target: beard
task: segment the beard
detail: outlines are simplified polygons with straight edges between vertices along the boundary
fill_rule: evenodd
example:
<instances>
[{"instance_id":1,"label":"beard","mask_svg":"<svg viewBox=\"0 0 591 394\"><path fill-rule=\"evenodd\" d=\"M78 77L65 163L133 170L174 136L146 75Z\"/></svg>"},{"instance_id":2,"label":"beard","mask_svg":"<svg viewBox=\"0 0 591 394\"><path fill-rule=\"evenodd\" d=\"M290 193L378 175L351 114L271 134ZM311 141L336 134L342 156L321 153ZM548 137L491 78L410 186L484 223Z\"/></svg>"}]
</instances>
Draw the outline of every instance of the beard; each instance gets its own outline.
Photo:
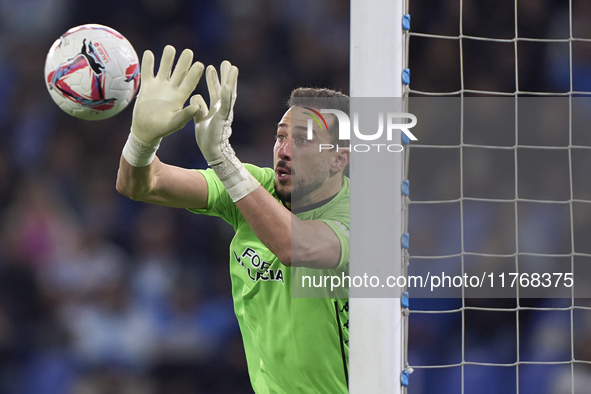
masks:
<instances>
[{"instance_id":1,"label":"beard","mask_svg":"<svg viewBox=\"0 0 591 394\"><path fill-rule=\"evenodd\" d=\"M274 186L275 191L279 199L284 203L291 203L294 201L300 201L311 193L324 185L329 176L329 167L328 163L323 163L319 165L311 176L298 177L292 166L291 173L291 188L282 188L281 182L275 179Z\"/></svg>"},{"instance_id":2,"label":"beard","mask_svg":"<svg viewBox=\"0 0 591 394\"><path fill-rule=\"evenodd\" d=\"M276 191L277 196L282 203L291 203L291 191L285 190L279 188L279 181L275 180L274 185L275 193Z\"/></svg>"}]
</instances>

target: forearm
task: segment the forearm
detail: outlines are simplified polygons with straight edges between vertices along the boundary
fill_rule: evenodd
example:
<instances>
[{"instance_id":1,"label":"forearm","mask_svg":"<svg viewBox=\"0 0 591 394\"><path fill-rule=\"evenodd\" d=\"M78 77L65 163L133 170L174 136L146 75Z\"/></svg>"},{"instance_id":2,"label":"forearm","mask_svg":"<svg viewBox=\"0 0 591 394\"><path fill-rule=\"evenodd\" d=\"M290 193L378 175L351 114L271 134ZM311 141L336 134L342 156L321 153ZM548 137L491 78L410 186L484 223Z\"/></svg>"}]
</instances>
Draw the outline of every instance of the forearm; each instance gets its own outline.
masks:
<instances>
[{"instance_id":1,"label":"forearm","mask_svg":"<svg viewBox=\"0 0 591 394\"><path fill-rule=\"evenodd\" d=\"M119 169L117 175L116 188L118 192L127 197L139 201L143 201L154 187L157 171L157 167L161 164L157 156L152 163L147 166L141 167L135 167L129 164L125 158L121 155Z\"/></svg>"},{"instance_id":2,"label":"forearm","mask_svg":"<svg viewBox=\"0 0 591 394\"><path fill-rule=\"evenodd\" d=\"M324 222L313 220L303 221L293 214L271 195L267 190L260 186L255 190L242 199L235 203L261 242L286 266L299 266L323 269L328 269L336 267L340 260L341 247L338 239L332 230Z\"/></svg>"},{"instance_id":3,"label":"forearm","mask_svg":"<svg viewBox=\"0 0 591 394\"><path fill-rule=\"evenodd\" d=\"M290 266L292 261L291 250L291 231L292 217L297 218L268 192L261 185L258 188L240 200L236 202L236 205L260 241L286 266Z\"/></svg>"},{"instance_id":4,"label":"forearm","mask_svg":"<svg viewBox=\"0 0 591 394\"><path fill-rule=\"evenodd\" d=\"M157 156L150 165L143 167L135 167L130 165L125 158L121 157L116 187L120 193L134 200L176 208L194 208L201 209L207 207L208 188L206 180L200 172L169 165L161 162Z\"/></svg>"}]
</instances>

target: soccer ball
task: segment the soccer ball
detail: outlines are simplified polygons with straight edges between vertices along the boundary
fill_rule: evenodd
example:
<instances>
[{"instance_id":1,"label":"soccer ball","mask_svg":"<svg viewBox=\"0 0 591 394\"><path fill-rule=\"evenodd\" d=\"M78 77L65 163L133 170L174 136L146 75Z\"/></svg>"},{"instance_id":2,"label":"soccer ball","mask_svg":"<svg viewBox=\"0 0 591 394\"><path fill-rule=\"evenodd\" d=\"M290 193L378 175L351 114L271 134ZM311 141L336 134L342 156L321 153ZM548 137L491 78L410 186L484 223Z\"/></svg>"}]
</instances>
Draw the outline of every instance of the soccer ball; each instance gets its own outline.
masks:
<instances>
[{"instance_id":1,"label":"soccer ball","mask_svg":"<svg viewBox=\"0 0 591 394\"><path fill-rule=\"evenodd\" d=\"M47 56L45 66L45 82L51 96L61 109L67 113L78 118L88 120L98 120L112 117L124 109L134 98L139 88L140 78L138 57L133 47L126 38L114 29L97 24L87 24L70 29L54 42Z\"/></svg>"}]
</instances>

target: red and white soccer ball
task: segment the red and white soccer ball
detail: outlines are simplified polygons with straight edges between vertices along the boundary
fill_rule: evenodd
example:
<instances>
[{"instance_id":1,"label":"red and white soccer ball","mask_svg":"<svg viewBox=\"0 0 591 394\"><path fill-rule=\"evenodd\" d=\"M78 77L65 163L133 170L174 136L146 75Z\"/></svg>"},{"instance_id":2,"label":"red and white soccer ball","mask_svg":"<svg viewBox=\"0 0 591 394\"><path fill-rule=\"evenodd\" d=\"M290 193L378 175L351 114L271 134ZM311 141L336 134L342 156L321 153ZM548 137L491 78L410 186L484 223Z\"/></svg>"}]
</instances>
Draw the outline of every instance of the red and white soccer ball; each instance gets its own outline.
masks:
<instances>
[{"instance_id":1,"label":"red and white soccer ball","mask_svg":"<svg viewBox=\"0 0 591 394\"><path fill-rule=\"evenodd\" d=\"M86 24L68 30L52 45L47 56L45 66L45 77L46 85L53 99L62 110L75 117L87 120L96 120L105 119L115 115L124 109L133 99L138 91L140 80L140 70L138 57L134 49L127 39L114 29L97 24Z\"/></svg>"}]
</instances>

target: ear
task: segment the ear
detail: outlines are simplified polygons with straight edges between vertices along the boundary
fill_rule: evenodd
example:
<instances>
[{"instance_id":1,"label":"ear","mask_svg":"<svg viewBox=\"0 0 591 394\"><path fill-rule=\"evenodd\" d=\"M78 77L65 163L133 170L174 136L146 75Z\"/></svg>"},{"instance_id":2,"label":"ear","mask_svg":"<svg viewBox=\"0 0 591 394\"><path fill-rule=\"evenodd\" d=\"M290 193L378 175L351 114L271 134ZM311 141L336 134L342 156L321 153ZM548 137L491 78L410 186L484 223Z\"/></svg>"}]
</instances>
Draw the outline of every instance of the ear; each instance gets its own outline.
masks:
<instances>
[{"instance_id":1,"label":"ear","mask_svg":"<svg viewBox=\"0 0 591 394\"><path fill-rule=\"evenodd\" d=\"M335 154L331 163L331 171L337 173L344 170L349 163L350 157L350 151L348 147L347 149L339 148Z\"/></svg>"}]
</instances>

